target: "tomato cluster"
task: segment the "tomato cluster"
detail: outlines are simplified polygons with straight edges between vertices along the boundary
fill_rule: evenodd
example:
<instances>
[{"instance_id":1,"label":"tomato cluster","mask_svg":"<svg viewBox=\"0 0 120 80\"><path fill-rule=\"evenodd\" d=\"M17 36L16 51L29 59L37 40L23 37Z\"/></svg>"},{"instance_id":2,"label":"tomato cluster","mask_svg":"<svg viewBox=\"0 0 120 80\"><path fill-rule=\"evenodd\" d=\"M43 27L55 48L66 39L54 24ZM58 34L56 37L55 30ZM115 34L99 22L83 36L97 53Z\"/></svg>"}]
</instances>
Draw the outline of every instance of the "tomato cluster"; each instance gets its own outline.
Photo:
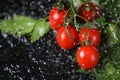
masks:
<instances>
[{"instance_id":1,"label":"tomato cluster","mask_svg":"<svg viewBox=\"0 0 120 80\"><path fill-rule=\"evenodd\" d=\"M95 26L80 26L79 31L74 24L75 23L71 24L72 20L67 24L65 24L66 22L64 21L70 21L65 19L71 19L70 13L71 7L69 10L63 9L59 9L59 8L55 6L50 10L49 17L49 21L51 29L55 30L56 32L56 40L59 46L63 49L69 50L75 47L78 43L78 42L80 43L80 47L78 49L76 53L76 59L78 63L81 67L81 68L86 69L90 69L95 68L99 60L99 52L97 48L99 46L101 39L101 34L99 29ZM84 24L92 22L100 16L100 12L99 7L92 2L88 2L90 3L80 5L79 9L78 7L78 12L73 14L77 14L79 19L80 23Z\"/></svg>"}]
</instances>

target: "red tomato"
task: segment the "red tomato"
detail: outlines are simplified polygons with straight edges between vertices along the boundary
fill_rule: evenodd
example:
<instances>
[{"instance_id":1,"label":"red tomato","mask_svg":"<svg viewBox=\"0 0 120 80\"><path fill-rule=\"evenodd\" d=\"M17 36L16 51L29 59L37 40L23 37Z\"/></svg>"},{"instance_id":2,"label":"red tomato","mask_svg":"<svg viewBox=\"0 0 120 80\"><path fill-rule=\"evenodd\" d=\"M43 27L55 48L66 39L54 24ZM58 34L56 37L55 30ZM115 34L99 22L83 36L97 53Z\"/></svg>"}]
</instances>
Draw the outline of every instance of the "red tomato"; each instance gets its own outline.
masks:
<instances>
[{"instance_id":1,"label":"red tomato","mask_svg":"<svg viewBox=\"0 0 120 80\"><path fill-rule=\"evenodd\" d=\"M60 27L57 33L56 38L58 45L62 48L66 49L67 50L71 49L76 45L79 40L78 34L77 30L73 27L69 25L68 24L67 29L63 26Z\"/></svg>"},{"instance_id":2,"label":"red tomato","mask_svg":"<svg viewBox=\"0 0 120 80\"><path fill-rule=\"evenodd\" d=\"M79 19L84 23L86 22L85 19L90 22L91 22L100 16L100 10L98 6L91 2L87 3L89 4L83 4L79 7L78 11L78 15L82 17L82 18Z\"/></svg>"},{"instance_id":3,"label":"red tomato","mask_svg":"<svg viewBox=\"0 0 120 80\"><path fill-rule=\"evenodd\" d=\"M68 10L60 10L56 7L54 7L50 10L49 17L49 21L51 29L55 30L59 30L57 29L64 24L64 18L68 12L66 11Z\"/></svg>"},{"instance_id":4,"label":"red tomato","mask_svg":"<svg viewBox=\"0 0 120 80\"><path fill-rule=\"evenodd\" d=\"M95 68L99 60L99 53L98 49L94 48L96 47L88 46L83 46L79 48L78 49L76 55L76 59L78 63L81 67L82 68L86 70L86 69L90 69Z\"/></svg>"},{"instance_id":5,"label":"red tomato","mask_svg":"<svg viewBox=\"0 0 120 80\"><path fill-rule=\"evenodd\" d=\"M81 44L84 45L85 45L85 41L87 40L87 35L88 37L88 41L90 46L94 46L95 47L99 46L101 39L101 34L99 30L97 29L99 28L94 27L89 30L88 29L87 27L82 27L79 34L79 39Z\"/></svg>"}]
</instances>

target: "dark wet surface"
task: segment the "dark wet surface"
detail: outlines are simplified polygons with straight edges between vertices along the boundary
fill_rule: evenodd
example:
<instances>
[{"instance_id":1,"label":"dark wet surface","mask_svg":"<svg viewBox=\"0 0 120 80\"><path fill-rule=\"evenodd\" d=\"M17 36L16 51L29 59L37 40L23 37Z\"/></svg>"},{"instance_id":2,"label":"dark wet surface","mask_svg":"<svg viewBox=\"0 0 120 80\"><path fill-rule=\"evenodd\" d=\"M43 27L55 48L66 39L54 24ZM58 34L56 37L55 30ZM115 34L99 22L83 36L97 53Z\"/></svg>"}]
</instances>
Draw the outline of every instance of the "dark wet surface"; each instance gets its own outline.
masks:
<instances>
[{"instance_id":1,"label":"dark wet surface","mask_svg":"<svg viewBox=\"0 0 120 80\"><path fill-rule=\"evenodd\" d=\"M94 78L89 75L84 75L86 74L76 72L77 69L79 69L79 66L75 63L73 59L74 57L74 52L73 50L67 51L60 48L58 46L55 39L55 33L51 30L50 32L36 42L32 44L30 42L28 36L19 37L13 36L15 35L10 35L3 33L0 32L0 80L94 80ZM34 18L41 18L47 16L49 11L56 1L57 0L19 0L21 1L15 0L8 0L5 5L2 6L2 9L0 15L0 20L5 19L3 18L9 17L14 14L22 14L30 16Z\"/></svg>"}]
</instances>

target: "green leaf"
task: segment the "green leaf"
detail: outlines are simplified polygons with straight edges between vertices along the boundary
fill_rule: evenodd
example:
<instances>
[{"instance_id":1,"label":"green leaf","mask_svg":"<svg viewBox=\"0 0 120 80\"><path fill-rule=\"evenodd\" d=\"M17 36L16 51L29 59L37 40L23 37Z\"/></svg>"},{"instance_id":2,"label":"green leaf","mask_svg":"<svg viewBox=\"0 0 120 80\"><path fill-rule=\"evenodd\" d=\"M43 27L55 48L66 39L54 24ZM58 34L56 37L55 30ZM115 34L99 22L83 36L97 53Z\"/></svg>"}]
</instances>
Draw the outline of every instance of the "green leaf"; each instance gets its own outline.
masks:
<instances>
[{"instance_id":1,"label":"green leaf","mask_svg":"<svg viewBox=\"0 0 120 80\"><path fill-rule=\"evenodd\" d=\"M120 69L120 45L116 45L114 46L109 49L109 53L111 53L110 58L112 63L116 69Z\"/></svg>"},{"instance_id":2,"label":"green leaf","mask_svg":"<svg viewBox=\"0 0 120 80\"><path fill-rule=\"evenodd\" d=\"M14 15L11 19L7 19L3 20L0 24L0 27L1 31L5 32L9 34L14 34L18 36L20 36L30 33L32 31L37 20L31 18L26 16L18 15Z\"/></svg>"},{"instance_id":3,"label":"green leaf","mask_svg":"<svg viewBox=\"0 0 120 80\"><path fill-rule=\"evenodd\" d=\"M15 24L13 25L17 26L17 32L18 30L17 35L21 35L20 36L31 32L33 30L35 23L36 25L37 20L34 19L30 17L25 16L21 16L17 15L13 17L13 19L15 22Z\"/></svg>"},{"instance_id":4,"label":"green leaf","mask_svg":"<svg viewBox=\"0 0 120 80\"><path fill-rule=\"evenodd\" d=\"M0 24L0 30L9 34L20 36L27 34L30 35L31 42L33 43L34 42L47 33L50 29L48 22L46 22L46 19L37 20L30 17L19 15L14 15L12 18L3 20Z\"/></svg>"},{"instance_id":5,"label":"green leaf","mask_svg":"<svg viewBox=\"0 0 120 80\"><path fill-rule=\"evenodd\" d=\"M42 19L37 22L33 31L31 34L31 38L30 39L32 43L39 39L39 38L43 36L47 33L48 33L50 29L48 21L47 23L45 19Z\"/></svg>"},{"instance_id":6,"label":"green leaf","mask_svg":"<svg viewBox=\"0 0 120 80\"><path fill-rule=\"evenodd\" d=\"M107 45L114 45L119 43L119 38L120 34L119 36L119 30L120 30L118 26L115 24L108 24L108 25L105 29L105 36L107 40Z\"/></svg>"},{"instance_id":7,"label":"green leaf","mask_svg":"<svg viewBox=\"0 0 120 80\"><path fill-rule=\"evenodd\" d=\"M97 67L96 70L96 77L97 79L95 80L120 80L120 61L119 63L120 59L120 45L118 44L119 45L115 45L111 47L111 45L108 49L107 47L107 53L109 53L109 54L106 58L101 60L101 62L102 64ZM107 60L107 61L104 60L108 59Z\"/></svg>"},{"instance_id":8,"label":"green leaf","mask_svg":"<svg viewBox=\"0 0 120 80\"><path fill-rule=\"evenodd\" d=\"M100 29L103 29L104 27L107 23L106 22L106 18L105 20L104 16L101 15L100 17L95 20L94 19L94 24L98 26L97 27Z\"/></svg>"},{"instance_id":9,"label":"green leaf","mask_svg":"<svg viewBox=\"0 0 120 80\"><path fill-rule=\"evenodd\" d=\"M15 28L13 25L14 21L6 19L4 20L0 23L0 30L7 33L11 34L15 34L16 33L16 29Z\"/></svg>"}]
</instances>

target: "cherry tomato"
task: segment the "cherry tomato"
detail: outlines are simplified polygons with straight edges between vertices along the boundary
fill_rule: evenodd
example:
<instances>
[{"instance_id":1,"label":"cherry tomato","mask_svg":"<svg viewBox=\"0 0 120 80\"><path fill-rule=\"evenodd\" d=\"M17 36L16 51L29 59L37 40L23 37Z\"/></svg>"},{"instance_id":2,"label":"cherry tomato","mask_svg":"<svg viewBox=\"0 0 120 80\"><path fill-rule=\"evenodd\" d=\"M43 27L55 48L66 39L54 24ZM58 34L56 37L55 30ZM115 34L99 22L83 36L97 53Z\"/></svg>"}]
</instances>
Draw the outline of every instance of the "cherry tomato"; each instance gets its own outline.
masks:
<instances>
[{"instance_id":1,"label":"cherry tomato","mask_svg":"<svg viewBox=\"0 0 120 80\"><path fill-rule=\"evenodd\" d=\"M66 27L62 26L60 27L57 33L56 38L58 45L62 48L67 50L71 49L78 43L79 39L77 30L73 27L69 25L65 28Z\"/></svg>"},{"instance_id":2,"label":"cherry tomato","mask_svg":"<svg viewBox=\"0 0 120 80\"><path fill-rule=\"evenodd\" d=\"M90 69L95 68L99 60L99 53L98 49L94 48L96 47L88 46L83 46L79 48L78 49L76 55L76 59L78 63L81 67L82 68L86 70L86 69Z\"/></svg>"},{"instance_id":3,"label":"cherry tomato","mask_svg":"<svg viewBox=\"0 0 120 80\"><path fill-rule=\"evenodd\" d=\"M79 34L79 40L82 45L85 45L85 42L88 40L89 45L92 46L96 47L99 46L101 39L101 34L99 30L97 29L99 28L94 27L89 30L87 27L82 27ZM87 38L88 38L88 39L87 40Z\"/></svg>"},{"instance_id":4,"label":"cherry tomato","mask_svg":"<svg viewBox=\"0 0 120 80\"><path fill-rule=\"evenodd\" d=\"M58 30L59 27L64 24L64 18L68 12L67 11L66 9L60 10L56 7L54 7L50 10L49 15L49 21L51 29L56 30Z\"/></svg>"},{"instance_id":5,"label":"cherry tomato","mask_svg":"<svg viewBox=\"0 0 120 80\"><path fill-rule=\"evenodd\" d=\"M85 23L87 19L87 21L91 22L100 16L100 10L98 6L91 2L89 2L88 4L83 4L79 7L79 9L78 9L78 14L79 16L82 16L80 17L81 22ZM81 18L82 17L82 18Z\"/></svg>"}]
</instances>

